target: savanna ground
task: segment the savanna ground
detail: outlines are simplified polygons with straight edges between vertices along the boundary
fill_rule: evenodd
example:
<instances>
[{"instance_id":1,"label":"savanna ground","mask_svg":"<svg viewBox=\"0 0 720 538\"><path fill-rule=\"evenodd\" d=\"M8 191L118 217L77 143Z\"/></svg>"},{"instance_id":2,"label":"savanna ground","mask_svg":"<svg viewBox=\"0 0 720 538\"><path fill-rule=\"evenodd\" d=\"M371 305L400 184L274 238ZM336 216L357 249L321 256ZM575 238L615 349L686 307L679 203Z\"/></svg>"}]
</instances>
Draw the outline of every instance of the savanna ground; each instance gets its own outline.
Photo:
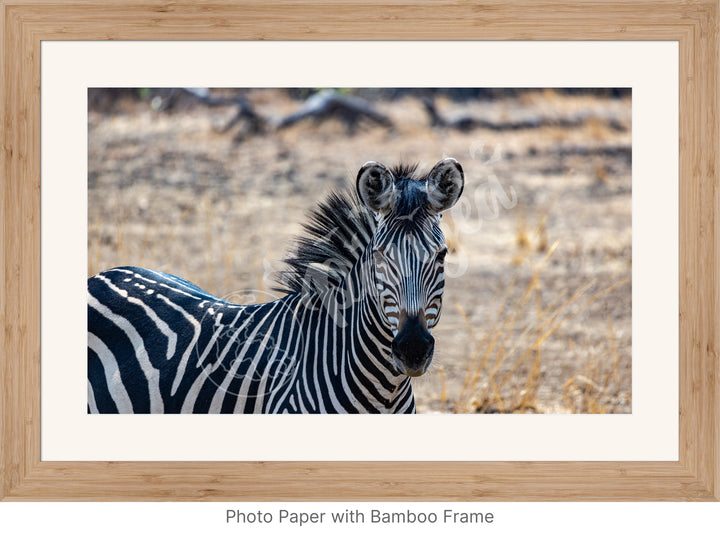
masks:
<instances>
[{"instance_id":1,"label":"savanna ground","mask_svg":"<svg viewBox=\"0 0 720 538\"><path fill-rule=\"evenodd\" d=\"M142 266L182 276L217 296L266 301L277 297L273 278L312 206L332 189L353 188L358 168L369 159L387 164L416 161L426 170L443 157L454 156L463 165L466 180L462 201L444 216L442 224L449 248L442 320L433 332L436 339L435 361L426 375L413 381L418 412L631 413L631 97L629 91L503 90L410 91L346 90L339 95L361 95L392 122L384 125L365 117L353 122L339 112L278 128L278 119L297 111L311 91L270 89L212 91L209 98L224 97L229 101L200 100L187 93L152 90L89 90L88 275L119 265ZM441 119L433 122L421 98L431 98ZM251 113L237 118L239 96Z\"/></svg>"}]
</instances>

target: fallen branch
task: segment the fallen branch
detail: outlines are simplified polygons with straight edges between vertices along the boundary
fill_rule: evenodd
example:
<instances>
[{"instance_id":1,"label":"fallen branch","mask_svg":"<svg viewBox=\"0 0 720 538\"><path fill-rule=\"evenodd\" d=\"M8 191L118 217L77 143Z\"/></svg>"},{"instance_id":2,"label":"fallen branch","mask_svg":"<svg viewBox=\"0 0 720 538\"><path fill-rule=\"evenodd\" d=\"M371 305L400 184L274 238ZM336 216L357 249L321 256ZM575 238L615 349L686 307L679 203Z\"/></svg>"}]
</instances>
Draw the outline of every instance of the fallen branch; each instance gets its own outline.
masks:
<instances>
[{"instance_id":1,"label":"fallen branch","mask_svg":"<svg viewBox=\"0 0 720 538\"><path fill-rule=\"evenodd\" d=\"M357 96L341 94L335 90L324 90L313 95L305 101L299 110L279 120L275 125L277 129L282 129L290 126L306 118L312 118L318 120L324 120L331 117L339 118L347 124L350 129L354 129L360 121L364 118L386 127L392 127L392 122L388 117L375 109L370 102Z\"/></svg>"},{"instance_id":2,"label":"fallen branch","mask_svg":"<svg viewBox=\"0 0 720 538\"><path fill-rule=\"evenodd\" d=\"M451 120L447 119L440 114L432 98L423 98L422 103L430 118L431 126L467 131L478 129L485 129L495 131L500 131L534 129L550 126L566 128L575 128L592 119L597 119L604 122L612 129L616 131L627 131L626 127L615 118L600 118L590 113L578 113L575 117L553 118L541 116L530 117L514 121L493 121L467 116L463 116Z\"/></svg>"}]
</instances>

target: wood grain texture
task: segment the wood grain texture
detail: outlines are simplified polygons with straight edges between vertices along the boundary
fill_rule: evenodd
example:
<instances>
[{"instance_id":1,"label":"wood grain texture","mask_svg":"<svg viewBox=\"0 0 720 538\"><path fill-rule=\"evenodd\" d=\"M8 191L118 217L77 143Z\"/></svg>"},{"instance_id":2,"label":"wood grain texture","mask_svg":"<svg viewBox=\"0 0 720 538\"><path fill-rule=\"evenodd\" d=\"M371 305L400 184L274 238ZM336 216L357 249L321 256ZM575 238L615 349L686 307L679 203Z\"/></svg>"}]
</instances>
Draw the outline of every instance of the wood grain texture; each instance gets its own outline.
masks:
<instances>
[{"instance_id":1,"label":"wood grain texture","mask_svg":"<svg viewBox=\"0 0 720 538\"><path fill-rule=\"evenodd\" d=\"M719 271L718 174L720 170L719 33L719 0L611 2L593 1L549 2L485 2L284 1L267 5L264 1L212 2L45 1L17 0L0 2L2 136L0 193L3 212L0 222L2 291L0 295L3 329L0 340L0 498L10 500L585 500L720 500L720 367L718 363L720 304ZM425 40L567 40L677 40L680 45L680 462L578 462L422 463L215 463L43 462L40 458L40 48L41 40L104 40L275 39L279 40L388 39Z\"/></svg>"}]
</instances>

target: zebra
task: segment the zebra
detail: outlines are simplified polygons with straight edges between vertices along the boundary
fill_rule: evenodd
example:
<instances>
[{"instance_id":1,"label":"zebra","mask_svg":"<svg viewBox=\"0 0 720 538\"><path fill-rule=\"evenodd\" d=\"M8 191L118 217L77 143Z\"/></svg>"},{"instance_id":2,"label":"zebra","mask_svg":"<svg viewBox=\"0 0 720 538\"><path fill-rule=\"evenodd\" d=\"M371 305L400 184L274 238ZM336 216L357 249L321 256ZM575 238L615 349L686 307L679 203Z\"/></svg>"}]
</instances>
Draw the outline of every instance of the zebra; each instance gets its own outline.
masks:
<instances>
[{"instance_id":1,"label":"zebra","mask_svg":"<svg viewBox=\"0 0 720 538\"><path fill-rule=\"evenodd\" d=\"M416 413L411 378L425 374L434 356L434 339L431 332L440 319L447 247L440 226L441 213L454 206L464 188L464 173L457 160L446 157L425 174L417 173L417 165L388 166L372 161L363 165L357 174L355 190L333 192L312 211L294 250L285 258L286 267L276 275L276 290L286 295L269 303L243 305L219 299L180 277L137 267L116 267L88 278L88 413Z\"/></svg>"}]
</instances>

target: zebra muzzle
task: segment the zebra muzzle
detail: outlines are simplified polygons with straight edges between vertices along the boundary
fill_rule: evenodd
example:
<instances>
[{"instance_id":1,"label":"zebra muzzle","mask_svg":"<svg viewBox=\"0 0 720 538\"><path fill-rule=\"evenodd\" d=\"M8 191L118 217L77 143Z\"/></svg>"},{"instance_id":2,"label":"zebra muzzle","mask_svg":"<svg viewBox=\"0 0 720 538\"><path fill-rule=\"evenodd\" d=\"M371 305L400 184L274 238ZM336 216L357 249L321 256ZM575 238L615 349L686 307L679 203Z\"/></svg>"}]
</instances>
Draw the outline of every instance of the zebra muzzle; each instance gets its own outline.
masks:
<instances>
[{"instance_id":1,"label":"zebra muzzle","mask_svg":"<svg viewBox=\"0 0 720 538\"><path fill-rule=\"evenodd\" d=\"M407 317L404 321L402 327L393 340L391 346L392 358L396 368L402 373L411 377L416 377L425 373L432 361L434 349L434 339L426 327L424 322L418 317Z\"/></svg>"}]
</instances>

